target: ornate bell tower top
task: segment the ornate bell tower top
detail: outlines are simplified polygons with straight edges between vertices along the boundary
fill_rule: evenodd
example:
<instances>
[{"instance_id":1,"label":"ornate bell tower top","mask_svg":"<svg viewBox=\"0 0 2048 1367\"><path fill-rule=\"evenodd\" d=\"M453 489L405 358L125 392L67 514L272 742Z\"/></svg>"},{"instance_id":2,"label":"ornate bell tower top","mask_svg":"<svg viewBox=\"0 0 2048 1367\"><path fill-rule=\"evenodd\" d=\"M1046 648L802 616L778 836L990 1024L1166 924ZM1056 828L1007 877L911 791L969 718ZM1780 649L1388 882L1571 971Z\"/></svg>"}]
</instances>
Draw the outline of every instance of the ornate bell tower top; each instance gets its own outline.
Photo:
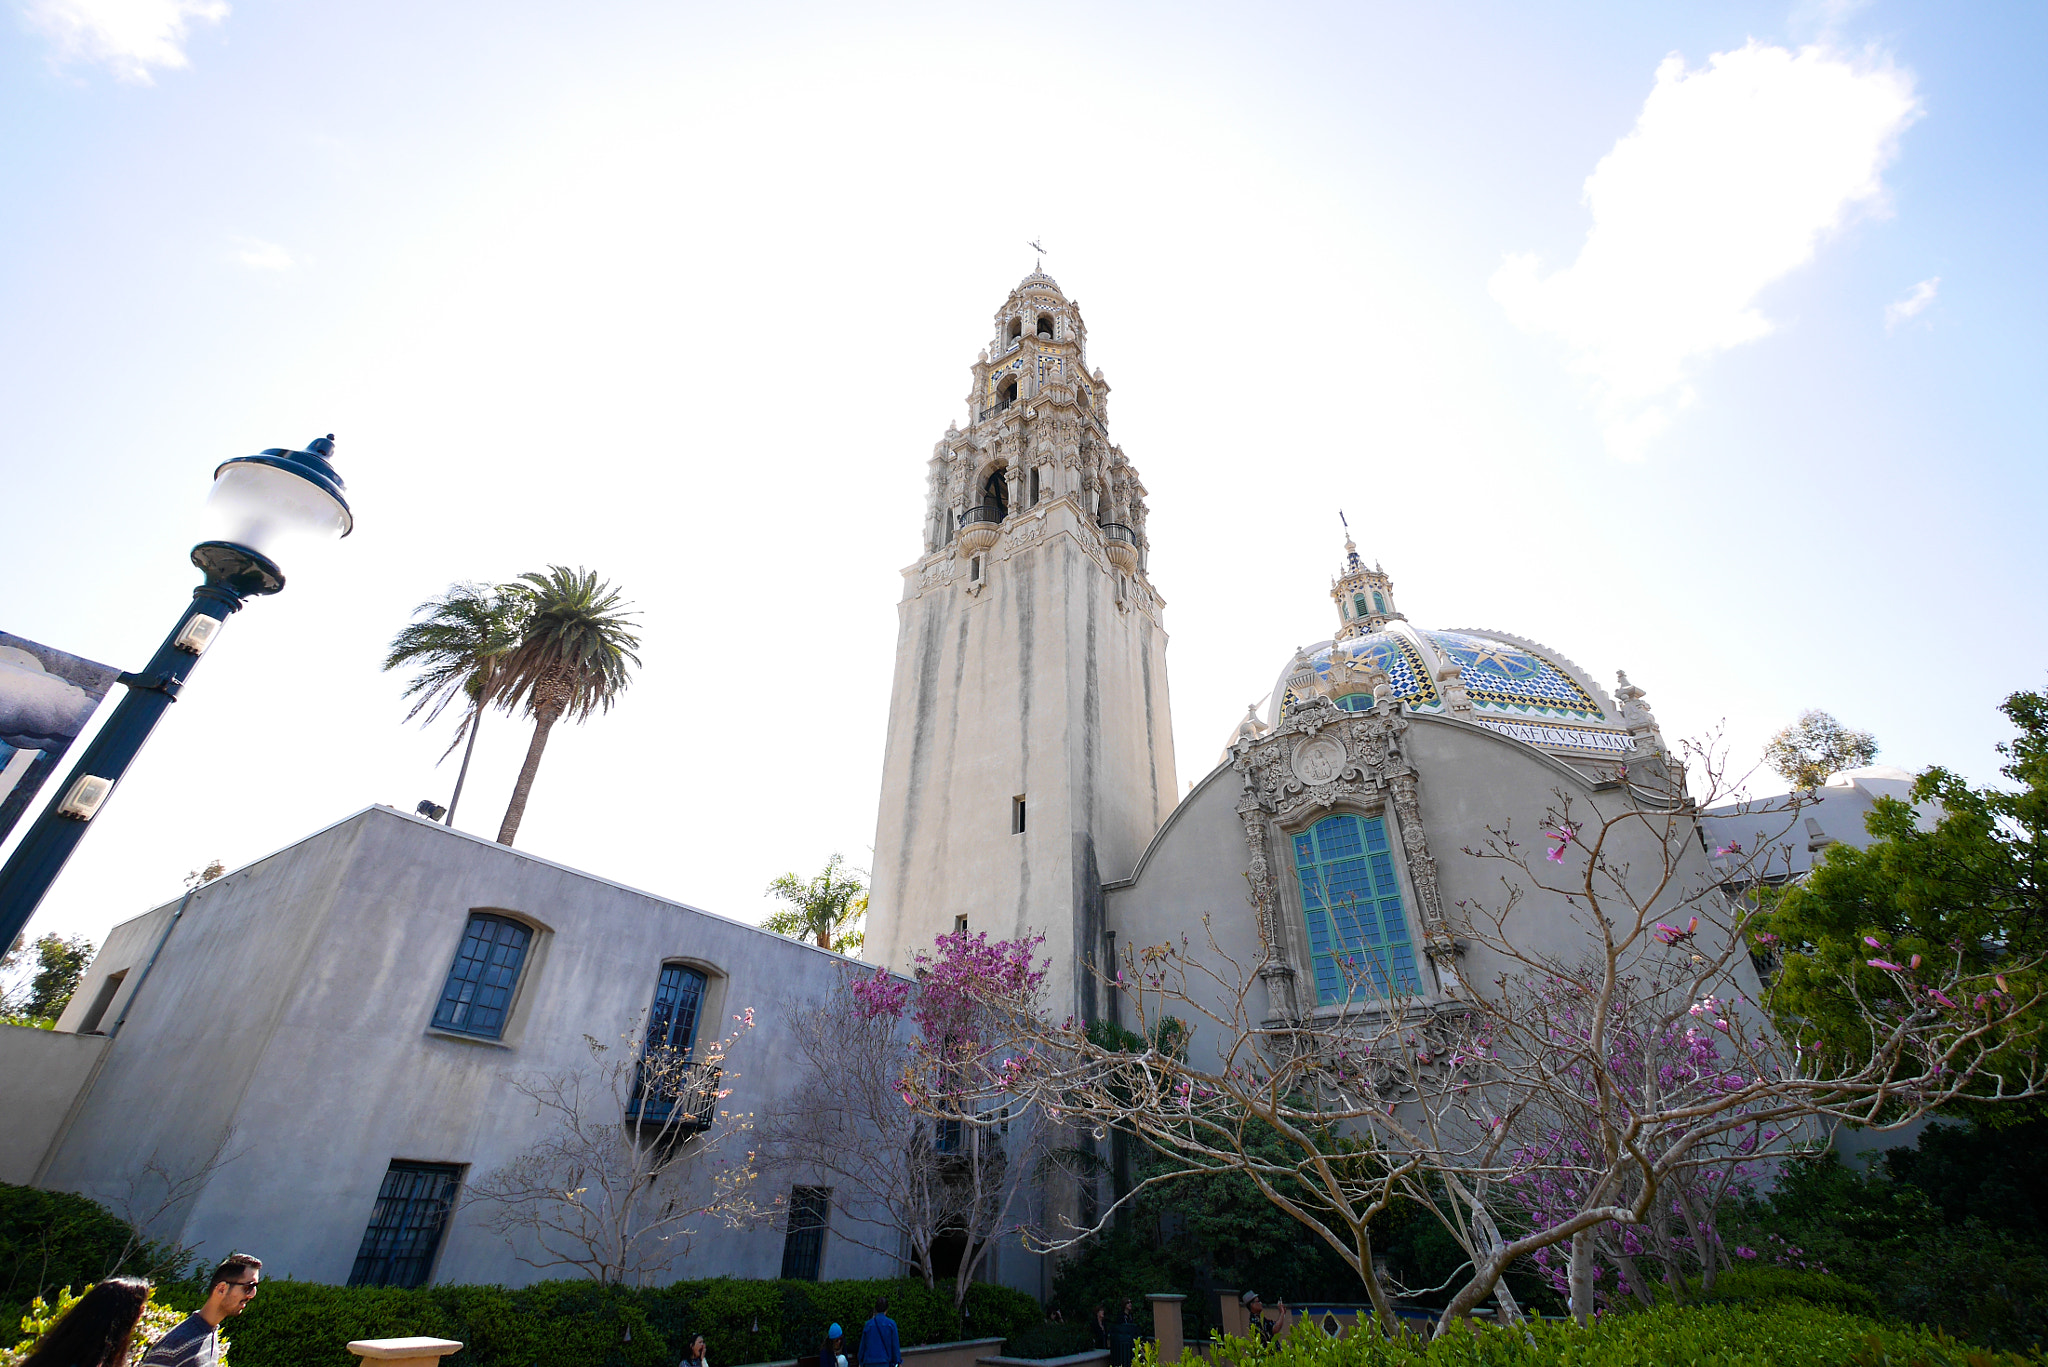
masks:
<instances>
[{"instance_id":1,"label":"ornate bell tower top","mask_svg":"<svg viewBox=\"0 0 2048 1367\"><path fill-rule=\"evenodd\" d=\"M1331 595L1339 610L1340 624L1335 639L1340 641L1356 637L1383 627L1390 620L1407 620L1394 604L1391 580L1377 564L1369 568L1364 565L1353 541L1347 533L1345 545L1347 555L1343 570L1332 582Z\"/></svg>"},{"instance_id":2,"label":"ornate bell tower top","mask_svg":"<svg viewBox=\"0 0 2048 1367\"><path fill-rule=\"evenodd\" d=\"M952 424L934 448L929 462L924 547L926 558L964 553L971 582L979 582L986 565L973 559L1028 516L1043 524L1051 505L1064 501L1078 513L1073 531L1099 565L1128 577L1132 586L1118 604L1156 616L1161 602L1149 583L1146 491L1134 467L1107 435L1109 386L1100 368L1088 369L1086 326L1078 306L1043 269L1034 269L1010 293L994 315L994 338L973 362L967 425ZM928 563L918 571L922 580L935 577Z\"/></svg>"}]
</instances>

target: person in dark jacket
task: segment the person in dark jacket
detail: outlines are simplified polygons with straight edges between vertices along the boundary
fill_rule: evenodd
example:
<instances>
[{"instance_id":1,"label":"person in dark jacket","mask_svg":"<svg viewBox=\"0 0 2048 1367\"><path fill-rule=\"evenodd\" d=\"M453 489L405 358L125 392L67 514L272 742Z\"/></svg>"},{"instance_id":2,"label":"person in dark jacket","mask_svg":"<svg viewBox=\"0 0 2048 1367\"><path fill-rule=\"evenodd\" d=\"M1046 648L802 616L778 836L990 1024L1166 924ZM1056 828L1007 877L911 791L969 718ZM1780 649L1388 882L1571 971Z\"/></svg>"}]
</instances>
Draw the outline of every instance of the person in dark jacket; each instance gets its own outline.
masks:
<instances>
[{"instance_id":1,"label":"person in dark jacket","mask_svg":"<svg viewBox=\"0 0 2048 1367\"><path fill-rule=\"evenodd\" d=\"M124 1367L151 1288L147 1281L135 1278L110 1278L89 1289L40 1339L21 1367Z\"/></svg>"},{"instance_id":2,"label":"person in dark jacket","mask_svg":"<svg viewBox=\"0 0 2048 1367\"><path fill-rule=\"evenodd\" d=\"M863 1327L859 1348L859 1367L900 1367L903 1361L897 1324L887 1315L888 1299L884 1297L877 1299L874 1314Z\"/></svg>"},{"instance_id":3,"label":"person in dark jacket","mask_svg":"<svg viewBox=\"0 0 2048 1367\"><path fill-rule=\"evenodd\" d=\"M843 1330L838 1323L834 1321L829 1327L819 1359L819 1367L847 1367L843 1343Z\"/></svg>"},{"instance_id":4,"label":"person in dark jacket","mask_svg":"<svg viewBox=\"0 0 2048 1367\"><path fill-rule=\"evenodd\" d=\"M1107 1350L1110 1345L1110 1328L1106 1303L1099 1303L1096 1309L1092 1325L1095 1343L1097 1350Z\"/></svg>"}]
</instances>

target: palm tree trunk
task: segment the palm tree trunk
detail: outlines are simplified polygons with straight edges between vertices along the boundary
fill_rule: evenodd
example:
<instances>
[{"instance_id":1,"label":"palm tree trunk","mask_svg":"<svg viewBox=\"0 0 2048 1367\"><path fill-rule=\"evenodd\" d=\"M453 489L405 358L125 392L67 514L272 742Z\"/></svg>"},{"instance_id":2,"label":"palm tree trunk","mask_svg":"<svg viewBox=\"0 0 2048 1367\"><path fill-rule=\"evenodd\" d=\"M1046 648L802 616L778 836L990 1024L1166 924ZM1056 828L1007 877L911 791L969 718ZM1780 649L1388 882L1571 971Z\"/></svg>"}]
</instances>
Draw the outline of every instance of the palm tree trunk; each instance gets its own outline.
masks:
<instances>
[{"instance_id":1,"label":"palm tree trunk","mask_svg":"<svg viewBox=\"0 0 2048 1367\"><path fill-rule=\"evenodd\" d=\"M452 827L457 807L473 752L481 715L481 704L476 704L473 708L469 724L470 728L464 756L453 793L444 818L446 825Z\"/></svg>"},{"instance_id":2,"label":"palm tree trunk","mask_svg":"<svg viewBox=\"0 0 2048 1367\"><path fill-rule=\"evenodd\" d=\"M509 846L513 844L525 810L550 731L561 711L560 703L549 703L536 710L535 729L496 842Z\"/></svg>"}]
</instances>

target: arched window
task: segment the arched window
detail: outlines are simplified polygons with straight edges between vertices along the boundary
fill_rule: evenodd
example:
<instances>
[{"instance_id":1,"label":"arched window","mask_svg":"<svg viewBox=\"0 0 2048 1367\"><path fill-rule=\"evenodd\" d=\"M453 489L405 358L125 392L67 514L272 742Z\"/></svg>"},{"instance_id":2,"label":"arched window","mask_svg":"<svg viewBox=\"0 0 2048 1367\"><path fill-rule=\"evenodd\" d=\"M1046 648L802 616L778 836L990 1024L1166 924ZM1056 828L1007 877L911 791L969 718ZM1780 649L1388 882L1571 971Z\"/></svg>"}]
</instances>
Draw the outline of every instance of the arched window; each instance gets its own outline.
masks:
<instances>
[{"instance_id":1,"label":"arched window","mask_svg":"<svg viewBox=\"0 0 2048 1367\"><path fill-rule=\"evenodd\" d=\"M1354 595L1354 607L1356 616L1363 617L1367 615L1368 611L1364 594L1359 593Z\"/></svg>"},{"instance_id":2,"label":"arched window","mask_svg":"<svg viewBox=\"0 0 2048 1367\"><path fill-rule=\"evenodd\" d=\"M1383 615L1387 612L1381 592L1376 589L1373 594L1373 599L1375 606L1377 612Z\"/></svg>"},{"instance_id":3,"label":"arched window","mask_svg":"<svg viewBox=\"0 0 2048 1367\"><path fill-rule=\"evenodd\" d=\"M715 1106L718 1070L690 1062L708 983L706 973L683 964L664 964L660 971L627 1112L629 1120L690 1133L708 1127Z\"/></svg>"},{"instance_id":4,"label":"arched window","mask_svg":"<svg viewBox=\"0 0 2048 1367\"><path fill-rule=\"evenodd\" d=\"M1005 382L998 390L998 402L1005 406L1014 403L1018 395L1018 383L1014 378Z\"/></svg>"},{"instance_id":5,"label":"arched window","mask_svg":"<svg viewBox=\"0 0 2048 1367\"><path fill-rule=\"evenodd\" d=\"M1368 693L1350 693L1337 699L1336 704L1339 708L1351 712L1368 712L1372 710L1374 703L1372 695Z\"/></svg>"},{"instance_id":6,"label":"arched window","mask_svg":"<svg viewBox=\"0 0 2048 1367\"><path fill-rule=\"evenodd\" d=\"M987 516L997 521L1007 518L1007 477L1005 471L999 468L990 473L983 485L982 506Z\"/></svg>"},{"instance_id":7,"label":"arched window","mask_svg":"<svg viewBox=\"0 0 2048 1367\"><path fill-rule=\"evenodd\" d=\"M1011 340L1016 340L1022 337L1023 325L1021 318L1013 318L1008 323L1007 338Z\"/></svg>"},{"instance_id":8,"label":"arched window","mask_svg":"<svg viewBox=\"0 0 2048 1367\"><path fill-rule=\"evenodd\" d=\"M481 912L472 914L432 1022L435 1028L492 1039L500 1038L532 935L531 927L507 917Z\"/></svg>"},{"instance_id":9,"label":"arched window","mask_svg":"<svg viewBox=\"0 0 2048 1367\"><path fill-rule=\"evenodd\" d=\"M1367 1002L1390 995L1415 993L1419 990L1414 958L1384 819L1337 812L1294 836L1297 870L1319 1004Z\"/></svg>"},{"instance_id":10,"label":"arched window","mask_svg":"<svg viewBox=\"0 0 2048 1367\"><path fill-rule=\"evenodd\" d=\"M1038 337L1049 340L1055 336L1053 319L1046 315L1039 315L1036 321L1036 333Z\"/></svg>"}]
</instances>

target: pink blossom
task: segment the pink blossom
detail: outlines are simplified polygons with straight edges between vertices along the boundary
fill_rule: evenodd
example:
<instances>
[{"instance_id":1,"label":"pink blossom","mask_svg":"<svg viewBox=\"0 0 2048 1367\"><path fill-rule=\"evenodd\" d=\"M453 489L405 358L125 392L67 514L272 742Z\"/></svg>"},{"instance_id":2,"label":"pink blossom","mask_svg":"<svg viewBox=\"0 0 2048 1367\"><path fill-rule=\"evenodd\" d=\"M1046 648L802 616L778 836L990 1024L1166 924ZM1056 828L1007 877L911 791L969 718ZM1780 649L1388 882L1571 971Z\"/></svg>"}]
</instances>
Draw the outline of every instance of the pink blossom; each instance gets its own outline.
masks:
<instances>
[{"instance_id":1,"label":"pink blossom","mask_svg":"<svg viewBox=\"0 0 2048 1367\"><path fill-rule=\"evenodd\" d=\"M1918 969L1922 962L1922 956L1916 953L1912 955L1909 961L1909 968L1914 969Z\"/></svg>"},{"instance_id":2,"label":"pink blossom","mask_svg":"<svg viewBox=\"0 0 2048 1367\"><path fill-rule=\"evenodd\" d=\"M1901 972L1905 971L1901 966L1884 959L1871 959L1866 961L1868 966L1895 972Z\"/></svg>"},{"instance_id":3,"label":"pink blossom","mask_svg":"<svg viewBox=\"0 0 2048 1367\"><path fill-rule=\"evenodd\" d=\"M1999 974L1994 976L1998 987L2001 992L2009 992L2009 988L2003 974Z\"/></svg>"},{"instance_id":4,"label":"pink blossom","mask_svg":"<svg viewBox=\"0 0 2048 1367\"><path fill-rule=\"evenodd\" d=\"M1927 989L1929 995L1951 1009L1957 1009L1956 1003L1937 989L1931 987Z\"/></svg>"},{"instance_id":5,"label":"pink blossom","mask_svg":"<svg viewBox=\"0 0 2048 1367\"><path fill-rule=\"evenodd\" d=\"M1743 854L1743 848L1739 841L1731 841L1726 844L1716 848L1715 853L1717 857L1723 857L1733 854Z\"/></svg>"},{"instance_id":6,"label":"pink blossom","mask_svg":"<svg viewBox=\"0 0 2048 1367\"><path fill-rule=\"evenodd\" d=\"M1871 948L1876 949L1881 949L1884 947L1880 941L1874 937L1868 936L1864 936L1864 943Z\"/></svg>"}]
</instances>

